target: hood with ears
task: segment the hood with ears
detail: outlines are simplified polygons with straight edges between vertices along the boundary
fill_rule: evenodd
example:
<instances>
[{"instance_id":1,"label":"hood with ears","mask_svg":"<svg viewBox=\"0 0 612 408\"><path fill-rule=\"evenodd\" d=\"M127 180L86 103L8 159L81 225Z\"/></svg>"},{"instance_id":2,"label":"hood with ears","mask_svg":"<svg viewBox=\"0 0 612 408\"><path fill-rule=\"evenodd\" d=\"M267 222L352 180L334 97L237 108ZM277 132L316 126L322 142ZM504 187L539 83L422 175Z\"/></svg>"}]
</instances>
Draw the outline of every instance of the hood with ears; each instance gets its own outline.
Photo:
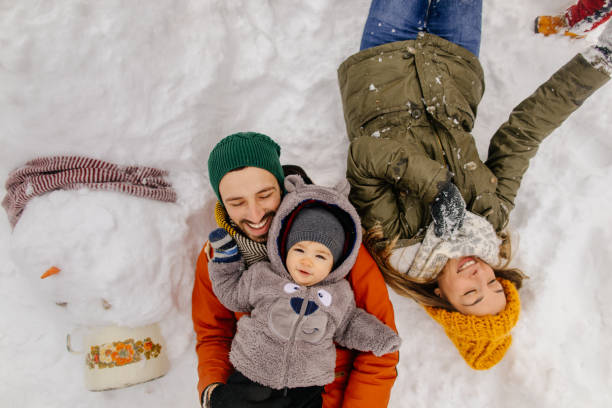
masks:
<instances>
[{"instance_id":1,"label":"hood with ears","mask_svg":"<svg viewBox=\"0 0 612 408\"><path fill-rule=\"evenodd\" d=\"M298 176L292 175L285 178L285 186L286 192L273 220L268 235L267 246L268 256L274 270L281 274L285 277L291 279L290 275L285 266L286 251L285 244L288 231L296 214L304 208L315 207L322 207L330 211L339 219L345 230L345 242L343 254L340 260L332 271L319 285L333 283L343 279L349 272L355 262L362 238L362 233L360 219L355 209L349 201L348 196L350 188L348 182L344 179L333 188L307 184Z\"/></svg>"}]
</instances>

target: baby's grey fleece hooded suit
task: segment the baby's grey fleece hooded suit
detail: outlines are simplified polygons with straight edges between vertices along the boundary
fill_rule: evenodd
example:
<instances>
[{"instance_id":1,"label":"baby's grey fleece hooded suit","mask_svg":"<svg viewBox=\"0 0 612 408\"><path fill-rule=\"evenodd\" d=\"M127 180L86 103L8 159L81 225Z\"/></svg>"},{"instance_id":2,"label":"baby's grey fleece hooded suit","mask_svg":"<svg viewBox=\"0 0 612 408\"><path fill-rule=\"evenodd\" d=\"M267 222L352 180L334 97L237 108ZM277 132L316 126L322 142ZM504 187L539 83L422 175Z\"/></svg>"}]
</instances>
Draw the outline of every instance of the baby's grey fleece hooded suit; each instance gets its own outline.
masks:
<instances>
[{"instance_id":1,"label":"baby's grey fleece hooded suit","mask_svg":"<svg viewBox=\"0 0 612 408\"><path fill-rule=\"evenodd\" d=\"M347 198L349 184L345 182L335 189L305 184L299 176L288 176L285 180L286 193L270 227L267 244L269 261L260 262L245 270L244 262L237 256L226 258L216 256L209 262L209 271L214 293L226 308L238 312L251 313L239 319L230 354L230 361L236 369L251 380L274 389L320 386L333 382L336 355L334 342L345 347L362 351L371 351L377 356L396 351L401 341L397 333L363 309L357 308L349 282L345 279L356 259L362 235L359 217ZM322 206L337 215L346 230L345 250L335 267L325 279L313 286L305 287L294 283L284 264L286 237L296 213L302 208Z\"/></svg>"}]
</instances>

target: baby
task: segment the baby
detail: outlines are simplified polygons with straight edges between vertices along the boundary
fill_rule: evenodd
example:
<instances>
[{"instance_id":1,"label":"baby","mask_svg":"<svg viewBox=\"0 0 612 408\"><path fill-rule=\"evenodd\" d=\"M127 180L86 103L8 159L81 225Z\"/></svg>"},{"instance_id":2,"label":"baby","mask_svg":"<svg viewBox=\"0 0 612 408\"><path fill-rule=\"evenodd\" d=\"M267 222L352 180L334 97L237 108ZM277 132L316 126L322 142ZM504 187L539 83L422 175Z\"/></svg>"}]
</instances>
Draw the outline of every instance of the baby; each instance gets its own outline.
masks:
<instances>
[{"instance_id":1,"label":"baby","mask_svg":"<svg viewBox=\"0 0 612 408\"><path fill-rule=\"evenodd\" d=\"M305 185L299 176L288 176L285 180L286 194L272 222L268 236L267 249L269 261L257 263L246 270L235 242L222 228L210 233L210 242L216 252L209 265L210 277L215 295L229 310L251 314L239 319L230 354L230 360L240 376L275 390L295 391L302 401L310 387L315 399L321 401L322 386L333 381L336 358L334 341L342 346L362 351L371 351L378 356L395 351L399 348L400 339L397 333L364 310L356 307L353 293L348 282L345 278L354 264L361 242L361 227L358 215L347 199L348 183L343 183L343 191L314 185Z\"/></svg>"}]
</instances>

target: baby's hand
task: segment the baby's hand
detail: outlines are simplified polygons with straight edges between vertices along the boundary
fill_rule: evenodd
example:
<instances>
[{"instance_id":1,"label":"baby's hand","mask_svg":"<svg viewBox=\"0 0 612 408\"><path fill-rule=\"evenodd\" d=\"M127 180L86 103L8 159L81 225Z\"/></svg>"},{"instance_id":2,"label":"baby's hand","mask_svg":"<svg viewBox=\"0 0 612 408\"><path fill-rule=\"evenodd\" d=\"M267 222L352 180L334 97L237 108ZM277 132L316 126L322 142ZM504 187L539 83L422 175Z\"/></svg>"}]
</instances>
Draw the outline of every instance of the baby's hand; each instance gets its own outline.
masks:
<instances>
[{"instance_id":1,"label":"baby's hand","mask_svg":"<svg viewBox=\"0 0 612 408\"><path fill-rule=\"evenodd\" d=\"M224 263L234 262L240 260L240 254L236 243L226 230L221 228L219 228L212 231L209 235L209 241L214 250L214 256L212 260L213 262Z\"/></svg>"}]
</instances>

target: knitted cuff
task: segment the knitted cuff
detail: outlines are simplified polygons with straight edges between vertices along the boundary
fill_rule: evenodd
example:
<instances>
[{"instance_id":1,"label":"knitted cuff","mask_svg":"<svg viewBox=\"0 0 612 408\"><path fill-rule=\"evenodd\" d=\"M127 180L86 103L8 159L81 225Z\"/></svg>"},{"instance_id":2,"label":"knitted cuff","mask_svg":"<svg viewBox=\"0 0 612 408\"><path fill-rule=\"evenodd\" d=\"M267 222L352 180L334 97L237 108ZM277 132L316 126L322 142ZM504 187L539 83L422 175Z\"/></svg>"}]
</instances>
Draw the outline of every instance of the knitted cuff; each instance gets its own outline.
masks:
<instances>
[{"instance_id":1,"label":"knitted cuff","mask_svg":"<svg viewBox=\"0 0 612 408\"><path fill-rule=\"evenodd\" d=\"M600 35L597 42L594 46L590 47L584 52L582 54L589 63L599 70L605 73L609 76L612 76L612 24L608 23L603 31Z\"/></svg>"},{"instance_id":2,"label":"knitted cuff","mask_svg":"<svg viewBox=\"0 0 612 408\"><path fill-rule=\"evenodd\" d=\"M581 53L586 60L596 69L611 77L612 77L612 48L608 48L607 46L602 46L598 44L590 47L586 50Z\"/></svg>"}]
</instances>

